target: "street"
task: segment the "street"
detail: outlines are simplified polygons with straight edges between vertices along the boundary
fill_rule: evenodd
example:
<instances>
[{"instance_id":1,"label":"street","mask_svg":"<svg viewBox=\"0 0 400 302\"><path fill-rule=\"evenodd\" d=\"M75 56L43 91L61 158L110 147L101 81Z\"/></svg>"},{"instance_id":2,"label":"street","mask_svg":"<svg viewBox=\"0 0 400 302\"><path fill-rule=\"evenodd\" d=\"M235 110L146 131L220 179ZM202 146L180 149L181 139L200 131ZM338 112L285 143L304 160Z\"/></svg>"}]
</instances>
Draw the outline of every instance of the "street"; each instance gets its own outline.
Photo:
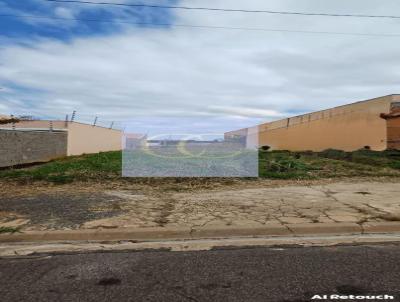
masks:
<instances>
[{"instance_id":1,"label":"street","mask_svg":"<svg viewBox=\"0 0 400 302\"><path fill-rule=\"evenodd\" d=\"M164 251L148 251L53 255L41 255L34 257L0 259L0 289L1 301L170 301L272 301L281 302L310 301L314 295L335 294L352 295L394 295L396 301L400 301L400 246L394 244L376 245L369 244L360 246L305 247L220 248L208 251L176 252Z\"/></svg>"}]
</instances>

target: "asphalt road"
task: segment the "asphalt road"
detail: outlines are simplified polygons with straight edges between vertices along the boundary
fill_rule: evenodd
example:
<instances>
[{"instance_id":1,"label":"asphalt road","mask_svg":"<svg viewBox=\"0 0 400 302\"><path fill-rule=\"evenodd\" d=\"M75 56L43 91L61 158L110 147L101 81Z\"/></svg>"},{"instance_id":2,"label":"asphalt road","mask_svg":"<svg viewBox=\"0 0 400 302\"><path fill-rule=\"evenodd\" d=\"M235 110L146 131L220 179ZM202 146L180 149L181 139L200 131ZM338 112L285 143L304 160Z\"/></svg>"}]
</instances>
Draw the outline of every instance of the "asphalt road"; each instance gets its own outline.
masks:
<instances>
[{"instance_id":1,"label":"asphalt road","mask_svg":"<svg viewBox=\"0 0 400 302\"><path fill-rule=\"evenodd\" d=\"M313 294L391 294L395 296L396 301L400 301L400 246L386 245L351 246L314 248L248 248L190 252L147 251L139 252L77 254L67 255L55 255L46 257L18 259L0 259L0 301L171 301L276 301L280 302L311 301Z\"/></svg>"}]
</instances>

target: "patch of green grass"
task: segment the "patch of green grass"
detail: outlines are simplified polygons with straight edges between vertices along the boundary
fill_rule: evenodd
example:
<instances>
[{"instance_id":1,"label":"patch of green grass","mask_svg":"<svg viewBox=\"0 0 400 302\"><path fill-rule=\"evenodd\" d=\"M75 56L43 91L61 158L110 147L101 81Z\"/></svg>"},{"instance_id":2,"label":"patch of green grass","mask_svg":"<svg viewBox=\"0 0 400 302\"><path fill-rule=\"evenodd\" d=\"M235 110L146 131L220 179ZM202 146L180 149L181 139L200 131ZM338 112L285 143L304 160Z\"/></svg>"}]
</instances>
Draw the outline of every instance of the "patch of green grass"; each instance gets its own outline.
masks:
<instances>
[{"instance_id":1,"label":"patch of green grass","mask_svg":"<svg viewBox=\"0 0 400 302\"><path fill-rule=\"evenodd\" d=\"M348 160L350 157L351 159L351 154L347 152L341 150L329 149L328 149L321 152L316 153L317 156L319 157L332 159L339 160Z\"/></svg>"},{"instance_id":2,"label":"patch of green grass","mask_svg":"<svg viewBox=\"0 0 400 302\"><path fill-rule=\"evenodd\" d=\"M390 150L379 152L368 150L362 150L351 152L330 149L320 152L261 151L259 153L259 176L263 178L280 179L308 179L342 177L375 176L400 176L400 151ZM0 170L0 179L16 180L22 182L44 181L56 184L63 184L78 181L121 180L122 156L121 151L109 152L64 158L50 162L26 168ZM165 161L162 165L170 165L172 161Z\"/></svg>"},{"instance_id":3,"label":"patch of green grass","mask_svg":"<svg viewBox=\"0 0 400 302\"><path fill-rule=\"evenodd\" d=\"M2 226L4 227L0 227L0 234L9 233L13 233L20 232L20 228L16 227L6 227Z\"/></svg>"},{"instance_id":4,"label":"patch of green grass","mask_svg":"<svg viewBox=\"0 0 400 302\"><path fill-rule=\"evenodd\" d=\"M362 149L352 152L347 152L336 150L327 150L322 152L316 153L317 156L332 159L337 159L358 164L365 165L376 168L381 168L400 169L400 151L396 150L374 151L366 149Z\"/></svg>"},{"instance_id":5,"label":"patch of green grass","mask_svg":"<svg viewBox=\"0 0 400 302\"><path fill-rule=\"evenodd\" d=\"M274 151L270 152L264 151L259 151L259 173L260 177L266 178L283 179L297 179L301 178L305 179L312 178L314 177L309 172L320 168L310 164L305 161L296 153L292 153L288 151Z\"/></svg>"},{"instance_id":6,"label":"patch of green grass","mask_svg":"<svg viewBox=\"0 0 400 302\"><path fill-rule=\"evenodd\" d=\"M121 152L116 151L114 152L105 152L94 154L80 156L68 157L50 162L27 168L15 169L9 169L0 171L0 178L24 180L29 181L46 181L57 184L62 184L72 182L75 180L108 179L115 179L120 177L121 169L121 163L122 157Z\"/></svg>"},{"instance_id":7,"label":"patch of green grass","mask_svg":"<svg viewBox=\"0 0 400 302\"><path fill-rule=\"evenodd\" d=\"M261 152L259 157L260 169L260 174L263 176L267 176L267 175L280 178L285 176L284 175L298 174L299 172L303 174L308 171L310 167L302 161L294 157L290 153L284 152L279 153L277 152Z\"/></svg>"},{"instance_id":8,"label":"patch of green grass","mask_svg":"<svg viewBox=\"0 0 400 302\"><path fill-rule=\"evenodd\" d=\"M339 150L329 149L321 152L313 152L309 151L305 152L273 151L272 152L260 151L260 176L268 178L277 178L288 179L292 178L299 179L343 177L374 176L400 176L400 151L392 150L384 151L380 152L368 150L361 150L353 152L347 152Z\"/></svg>"},{"instance_id":9,"label":"patch of green grass","mask_svg":"<svg viewBox=\"0 0 400 302\"><path fill-rule=\"evenodd\" d=\"M389 165L392 169L395 169L400 170L400 161L392 161L394 162L390 162Z\"/></svg>"}]
</instances>

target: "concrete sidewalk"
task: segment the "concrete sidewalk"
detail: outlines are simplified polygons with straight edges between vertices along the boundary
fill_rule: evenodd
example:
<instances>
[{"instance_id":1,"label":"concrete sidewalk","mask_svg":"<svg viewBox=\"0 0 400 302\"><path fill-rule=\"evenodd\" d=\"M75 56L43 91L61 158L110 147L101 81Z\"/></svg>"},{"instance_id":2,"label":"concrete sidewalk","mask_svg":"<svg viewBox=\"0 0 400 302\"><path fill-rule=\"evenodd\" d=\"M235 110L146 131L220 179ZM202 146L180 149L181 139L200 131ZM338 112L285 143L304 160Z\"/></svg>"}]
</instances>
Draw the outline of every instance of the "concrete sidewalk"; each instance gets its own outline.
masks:
<instances>
[{"instance_id":1,"label":"concrete sidewalk","mask_svg":"<svg viewBox=\"0 0 400 302\"><path fill-rule=\"evenodd\" d=\"M124 191L109 191L105 194L125 200L121 205L123 214L117 216L85 222L81 228L146 227L161 227L214 228L230 226L243 227L264 227L270 225L292 226L292 228L299 224L318 224L353 223L361 226L365 223L376 222L400 221L400 183L357 183L351 184L337 183L324 186L288 186L276 188L257 188L237 190L225 190L209 192L187 193L179 193L162 196L150 196L134 194Z\"/></svg>"},{"instance_id":2,"label":"concrete sidewalk","mask_svg":"<svg viewBox=\"0 0 400 302\"><path fill-rule=\"evenodd\" d=\"M50 191L45 194L11 197L1 200L0 227L20 227L22 233L0 235L0 240L28 240L26 236L40 240L74 240L78 237L83 240L136 239L212 238L230 236L277 236L315 234L352 234L396 232L400 231L400 183L364 182L348 183L340 182L324 185L302 186L286 186L274 188L259 187L248 189L236 189L224 188L212 191L197 191L186 193L149 194L126 189L97 191L91 194L87 192L64 192L58 188L55 192Z\"/></svg>"}]
</instances>

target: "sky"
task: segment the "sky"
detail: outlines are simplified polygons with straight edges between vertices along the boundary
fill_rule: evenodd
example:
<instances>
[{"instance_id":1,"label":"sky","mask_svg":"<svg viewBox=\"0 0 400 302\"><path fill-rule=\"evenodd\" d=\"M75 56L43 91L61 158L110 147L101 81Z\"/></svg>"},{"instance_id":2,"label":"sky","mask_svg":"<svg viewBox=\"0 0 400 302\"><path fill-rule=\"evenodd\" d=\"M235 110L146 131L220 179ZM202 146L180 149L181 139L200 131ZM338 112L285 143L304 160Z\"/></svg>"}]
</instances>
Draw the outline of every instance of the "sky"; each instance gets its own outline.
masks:
<instances>
[{"instance_id":1,"label":"sky","mask_svg":"<svg viewBox=\"0 0 400 302\"><path fill-rule=\"evenodd\" d=\"M400 93L400 19L357 18L283 15L113 6L50 2L43 0L0 0L0 114L29 115L49 119L62 119L76 109L78 121L91 122L98 115L98 124L107 125L113 121L118 125L140 133L178 131L221 132L254 125L264 121L269 121L384 95ZM268 10L347 14L400 15L400 2L395 0L364 0L268 0L109 0L105 2L195 6L255 10ZM178 25L196 25L284 30L378 34L375 36L267 31L236 30L182 27ZM399 36L383 36L379 34L399 34ZM167 24L166 26L155 26L150 23Z\"/></svg>"}]
</instances>

